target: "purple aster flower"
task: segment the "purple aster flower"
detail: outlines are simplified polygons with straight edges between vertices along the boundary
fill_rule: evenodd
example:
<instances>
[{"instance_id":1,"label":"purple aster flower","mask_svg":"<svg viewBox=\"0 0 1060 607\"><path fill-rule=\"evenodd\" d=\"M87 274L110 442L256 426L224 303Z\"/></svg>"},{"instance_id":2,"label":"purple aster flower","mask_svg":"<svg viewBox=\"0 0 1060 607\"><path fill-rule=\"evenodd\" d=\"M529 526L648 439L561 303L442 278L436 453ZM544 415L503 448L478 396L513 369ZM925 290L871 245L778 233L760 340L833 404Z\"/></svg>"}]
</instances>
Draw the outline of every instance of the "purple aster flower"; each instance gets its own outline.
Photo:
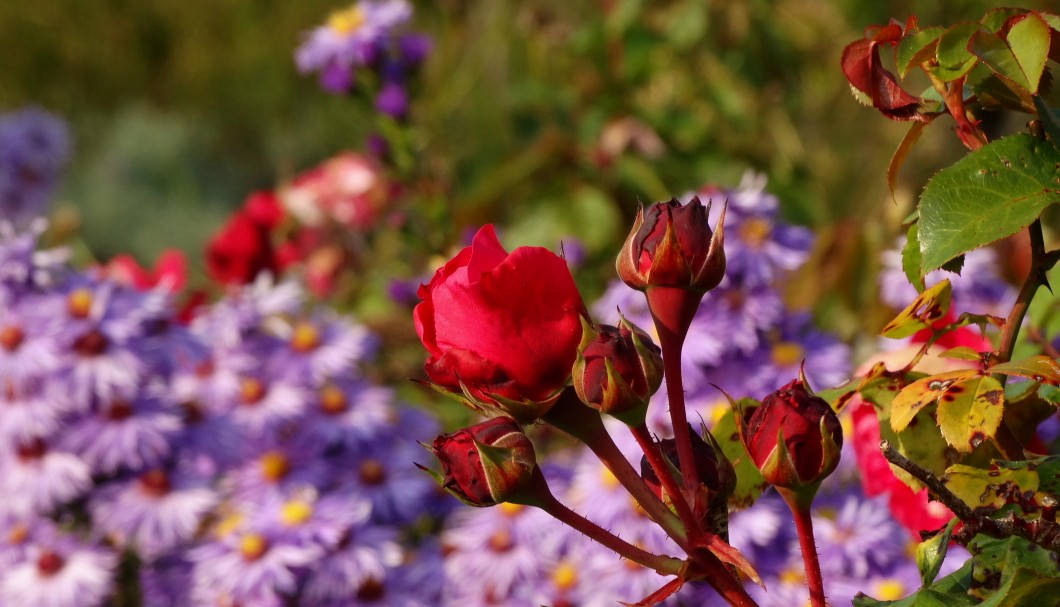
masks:
<instances>
[{"instance_id":1,"label":"purple aster flower","mask_svg":"<svg viewBox=\"0 0 1060 607\"><path fill-rule=\"evenodd\" d=\"M444 564L446 583L443 596L445 605L481 605L501 603L520 585L538 582L548 569L548 559L553 558L557 534L569 534L566 528L539 509L505 503L492 508L476 509L459 509L454 513L442 535L442 542L447 554ZM475 580L476 584L466 584L468 579Z\"/></svg>"},{"instance_id":2,"label":"purple aster flower","mask_svg":"<svg viewBox=\"0 0 1060 607\"><path fill-rule=\"evenodd\" d=\"M196 534L206 517L217 504L218 496L202 479L184 472L154 468L128 481L105 486L93 495L89 507L94 526L118 545L134 549L140 558L149 562L169 551L184 545Z\"/></svg>"},{"instance_id":3,"label":"purple aster flower","mask_svg":"<svg viewBox=\"0 0 1060 607\"><path fill-rule=\"evenodd\" d=\"M259 438L246 446L237 465L223 476L220 483L223 494L240 502L259 503L267 496L276 494L283 495L306 486L323 487L331 472L326 462L321 459L316 452L302 448L278 437L266 435Z\"/></svg>"},{"instance_id":4,"label":"purple aster flower","mask_svg":"<svg viewBox=\"0 0 1060 607\"><path fill-rule=\"evenodd\" d=\"M23 441L0 452L0 494L6 497L0 501L0 514L6 513L18 516L48 513L57 506L84 494L91 488L92 482L89 466L75 455L67 452L51 449L45 439L37 438L29 441Z\"/></svg>"},{"instance_id":5,"label":"purple aster flower","mask_svg":"<svg viewBox=\"0 0 1060 607\"><path fill-rule=\"evenodd\" d=\"M300 73L319 72L321 85L325 90L336 93L346 93L353 86L353 72L358 68L369 66L377 58L377 49L381 41L391 37L393 30L408 21L412 13L412 6L404 0L360 0L348 8L333 13L325 25L315 28L306 38L294 55Z\"/></svg>"},{"instance_id":6,"label":"purple aster flower","mask_svg":"<svg viewBox=\"0 0 1060 607\"><path fill-rule=\"evenodd\" d=\"M23 226L35 218L44 214L46 204L52 193L70 153L70 137L66 124L55 116L37 108L31 108L0 116L0 217L18 226Z\"/></svg>"},{"instance_id":7,"label":"purple aster flower","mask_svg":"<svg viewBox=\"0 0 1060 607\"><path fill-rule=\"evenodd\" d=\"M355 379L344 379L327 382L315 392L305 413L300 420L297 439L308 450L324 451L339 446L354 451L360 445L372 440L375 435L393 422L393 394L390 389L371 385Z\"/></svg>"},{"instance_id":8,"label":"purple aster flower","mask_svg":"<svg viewBox=\"0 0 1060 607\"><path fill-rule=\"evenodd\" d=\"M405 34L398 40L399 56L403 63L412 66L418 65L424 61L433 49L433 41L429 36L422 34Z\"/></svg>"},{"instance_id":9,"label":"purple aster flower","mask_svg":"<svg viewBox=\"0 0 1060 607\"><path fill-rule=\"evenodd\" d=\"M16 393L23 391L31 381L48 375L59 368L62 362L55 334L59 325L57 319L46 314L41 314L40 310L49 308L45 295L28 294L6 305L0 304L0 385Z\"/></svg>"},{"instance_id":10,"label":"purple aster flower","mask_svg":"<svg viewBox=\"0 0 1060 607\"><path fill-rule=\"evenodd\" d=\"M57 404L58 400L48 396L45 382L39 378L17 384L11 379L4 379L0 374L0 385L6 384L5 389L0 390L0 444L15 444L31 441L37 437L52 435L60 428L60 419L64 412L63 408Z\"/></svg>"},{"instance_id":11,"label":"purple aster flower","mask_svg":"<svg viewBox=\"0 0 1060 607\"><path fill-rule=\"evenodd\" d=\"M299 579L298 572L318 560L324 554L320 546L287 544L277 540L273 528L252 529L242 528L189 550L186 555L193 566L192 601L206 605L286 605L288 599L296 592Z\"/></svg>"},{"instance_id":12,"label":"purple aster flower","mask_svg":"<svg viewBox=\"0 0 1060 607\"><path fill-rule=\"evenodd\" d=\"M762 496L750 508L731 513L729 523L729 543L737 548L753 563L760 574L764 576L777 575L788 563L793 542L797 541L792 522L790 511L777 494L771 492Z\"/></svg>"},{"instance_id":13,"label":"purple aster flower","mask_svg":"<svg viewBox=\"0 0 1060 607\"><path fill-rule=\"evenodd\" d=\"M351 526L341 538L336 548L319 560L308 574L300 596L306 604L326 604L330 602L341 602L356 596L359 590L371 581L385 580L391 578L395 568L402 564L404 553L397 541L397 529L393 527L372 525L366 519ZM430 577L440 580L438 573L442 565L437 562L438 568L431 572Z\"/></svg>"},{"instance_id":14,"label":"purple aster flower","mask_svg":"<svg viewBox=\"0 0 1060 607\"><path fill-rule=\"evenodd\" d=\"M339 489L370 501L372 505L372 520L381 524L396 524L410 522L420 515L426 506L437 494L437 484L414 465L414 461L422 456L421 448L394 427L387 431L383 431L373 440L360 446L356 452L356 458L351 466L348 456L340 452L330 457L337 465L344 461L343 467L336 466Z\"/></svg>"},{"instance_id":15,"label":"purple aster flower","mask_svg":"<svg viewBox=\"0 0 1060 607\"><path fill-rule=\"evenodd\" d=\"M76 417L64 430L58 442L65 449L75 453L97 473L110 474L123 470L135 471L159 464L171 451L171 443L180 431L182 424L176 410L160 402L157 396L142 392L130 398L116 398L100 405L93 411Z\"/></svg>"},{"instance_id":16,"label":"purple aster flower","mask_svg":"<svg viewBox=\"0 0 1060 607\"><path fill-rule=\"evenodd\" d=\"M84 544L70 537L61 537L53 540L34 543L27 547L24 560L10 566L0 573L0 603L7 607L101 607L106 597L111 594L114 575L118 560L114 553L92 545Z\"/></svg>"},{"instance_id":17,"label":"purple aster flower","mask_svg":"<svg viewBox=\"0 0 1060 607\"><path fill-rule=\"evenodd\" d=\"M310 395L301 385L269 377L263 374L245 375L240 380L240 393L228 411L233 423L239 428L252 435L258 435L271 428L275 428L280 424L297 418L306 408Z\"/></svg>"},{"instance_id":18,"label":"purple aster flower","mask_svg":"<svg viewBox=\"0 0 1060 607\"><path fill-rule=\"evenodd\" d=\"M875 574L887 571L898 562L907 560L907 536L891 515L886 497L871 499L850 492L836 509L819 507L815 509L813 523L815 536L824 575L842 575L863 579Z\"/></svg>"},{"instance_id":19,"label":"purple aster flower","mask_svg":"<svg viewBox=\"0 0 1060 607\"><path fill-rule=\"evenodd\" d=\"M0 304L6 305L27 293L52 285L69 255L68 249L37 250L37 242L40 235L45 231L47 223L44 219L34 220L23 230L17 231L11 223L0 219Z\"/></svg>"},{"instance_id":20,"label":"purple aster flower","mask_svg":"<svg viewBox=\"0 0 1060 607\"><path fill-rule=\"evenodd\" d=\"M321 310L287 324L272 323L280 338L284 340L284 348L274 361L275 373L303 382L320 382L328 378L349 374L355 364L369 355L374 349L376 341L365 328L340 317L331 310Z\"/></svg>"},{"instance_id":21,"label":"purple aster flower","mask_svg":"<svg viewBox=\"0 0 1060 607\"><path fill-rule=\"evenodd\" d=\"M274 529L274 540L287 544L302 545L316 545L330 551L336 548L354 525L368 520L371 507L368 502L340 493L322 493L310 486L303 486L280 493L273 493L265 496L255 512L248 517L248 527L253 528L266 527Z\"/></svg>"},{"instance_id":22,"label":"purple aster flower","mask_svg":"<svg viewBox=\"0 0 1060 607\"><path fill-rule=\"evenodd\" d=\"M930 287L948 278L952 286L951 309L955 317L965 312L1006 316L1016 299L1016 289L1002 278L996 251L990 248L980 248L965 254L965 260L960 275L939 269L925 275L925 286ZM903 309L917 297L917 291L909 282L902 268L901 252L906 242L905 236L899 236L894 249L881 253L883 265L878 277L879 294L881 301L898 310Z\"/></svg>"}]
</instances>

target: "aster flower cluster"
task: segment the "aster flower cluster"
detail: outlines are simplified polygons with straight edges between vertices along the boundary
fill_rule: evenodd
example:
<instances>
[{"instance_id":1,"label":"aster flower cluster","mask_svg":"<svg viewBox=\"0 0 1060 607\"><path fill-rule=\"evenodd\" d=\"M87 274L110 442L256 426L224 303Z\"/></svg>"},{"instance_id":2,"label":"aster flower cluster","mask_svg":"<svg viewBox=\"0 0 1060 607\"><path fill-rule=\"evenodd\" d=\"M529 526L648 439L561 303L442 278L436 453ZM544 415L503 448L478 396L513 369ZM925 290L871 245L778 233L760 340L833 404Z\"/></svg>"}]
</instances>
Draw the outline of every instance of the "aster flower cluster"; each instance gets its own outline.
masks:
<instances>
[{"instance_id":1,"label":"aster flower cluster","mask_svg":"<svg viewBox=\"0 0 1060 607\"><path fill-rule=\"evenodd\" d=\"M396 119L403 119L408 112L408 97L406 86L409 75L422 63L431 50L431 41L425 35L399 32L412 16L412 6L405 0L360 0L347 8L334 12L324 24L309 32L304 41L294 54L298 68L302 73L318 72L321 87L332 93L348 93L357 88L369 88L375 91L375 105L377 110Z\"/></svg>"},{"instance_id":2,"label":"aster flower cluster","mask_svg":"<svg viewBox=\"0 0 1060 607\"><path fill-rule=\"evenodd\" d=\"M0 114L0 217L16 226L25 227L29 221L41 214L53 191L70 154L70 138L66 124L58 118L41 109L28 108L13 112Z\"/></svg>"},{"instance_id":3,"label":"aster flower cluster","mask_svg":"<svg viewBox=\"0 0 1060 607\"><path fill-rule=\"evenodd\" d=\"M778 220L778 199L766 193L761 179L750 175L735 191L706 188L698 194L728 201L725 250L730 265L719 287L707 293L691 325L683 361L690 410L709 424L730 407L714 384L737 396L762 396L795 375L804 358L808 378L820 388L842 383L851 371L848 347L812 327L808 316L787 310L778 291L788 274L806 261L812 244L810 232ZM648 595L666 579L616 555L537 510L504 503L498 508L459 511L450 518L441 542L446 546L444 605L608 605L618 598ZM913 541L894 518L885 497L869 498L862 489L853 451L853 425L848 418L843 425L847 439L837 472L823 482L812 517L831 603L848 605L858 590L883 599L899 599L919 587L919 571L908 556ZM788 508L776 493L767 492L751 508L730 514L729 542L751 560L767 589L748 584L748 590L758 604L784 606L808 603L807 583L798 541ZM565 503L634 544L660 554L676 554L680 549L646 515L597 456L587 450L552 458L545 471L549 484ZM642 327L653 326L642 295L617 281L594 306L597 316L619 321L618 312ZM661 605L727 605L705 583L690 583ZM655 395L647 416L655 434L669 436L665 392ZM641 457L637 444L617 421L607 427L629 462L636 465ZM480 583L470 588L458 581L470 571ZM951 563L963 561L960 549L954 549Z\"/></svg>"},{"instance_id":4,"label":"aster flower cluster","mask_svg":"<svg viewBox=\"0 0 1060 607\"><path fill-rule=\"evenodd\" d=\"M429 544L415 551L402 544L401 530L424 517L442 513L448 501L411 463L416 442L437 431L430 417L397 407L390 390L372 384L359 369L374 347L368 331L328 309L308 309L301 287L262 280L233 290L186 326L179 323L166 285L143 292L108 277L104 270L75 271L54 255L34 250L34 232L16 233L8 226L0 244L4 271L0 279L0 479L0 602L5 607L92 607L130 590L118 584L119 562L140 568L138 586L147 605L432 605L437 587L408 583L441 557Z\"/></svg>"}]
</instances>

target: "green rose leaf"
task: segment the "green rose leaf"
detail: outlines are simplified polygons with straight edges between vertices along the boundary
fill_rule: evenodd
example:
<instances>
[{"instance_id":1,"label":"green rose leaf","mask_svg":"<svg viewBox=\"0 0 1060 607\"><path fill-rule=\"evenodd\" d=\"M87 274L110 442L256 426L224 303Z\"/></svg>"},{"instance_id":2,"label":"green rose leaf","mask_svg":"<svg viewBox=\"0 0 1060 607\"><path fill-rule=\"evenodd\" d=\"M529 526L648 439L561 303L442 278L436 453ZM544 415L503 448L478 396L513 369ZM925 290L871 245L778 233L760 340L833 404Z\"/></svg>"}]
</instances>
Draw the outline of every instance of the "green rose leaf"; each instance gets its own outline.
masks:
<instances>
[{"instance_id":1,"label":"green rose leaf","mask_svg":"<svg viewBox=\"0 0 1060 607\"><path fill-rule=\"evenodd\" d=\"M957 256L1018 232L1039 217L1048 206L1060 201L1060 148L1026 134L1019 134L990 143L936 174L927 185L920 199L918 235L922 254L921 275L936 269Z\"/></svg>"},{"instance_id":2,"label":"green rose leaf","mask_svg":"<svg viewBox=\"0 0 1060 607\"><path fill-rule=\"evenodd\" d=\"M908 229L906 242L902 250L902 267L907 279L916 289L920 293L924 292L925 287L923 278L920 273L920 269L922 264L922 257L920 251L920 245L918 235L918 226L915 222Z\"/></svg>"},{"instance_id":3,"label":"green rose leaf","mask_svg":"<svg viewBox=\"0 0 1060 607\"><path fill-rule=\"evenodd\" d=\"M901 78L905 78L910 69L934 56L939 38L945 29L940 26L934 26L919 31L911 35L904 36L899 42L896 53L896 63L898 74Z\"/></svg>"},{"instance_id":4,"label":"green rose leaf","mask_svg":"<svg viewBox=\"0 0 1060 607\"><path fill-rule=\"evenodd\" d=\"M946 556L953 531L959 519L953 517L943 530L933 537L917 545L915 555L917 565L921 575L923 586L927 587L933 583L939 572Z\"/></svg>"},{"instance_id":5,"label":"green rose leaf","mask_svg":"<svg viewBox=\"0 0 1060 607\"><path fill-rule=\"evenodd\" d=\"M735 490L730 498L729 503L732 508L741 509L750 507L768 485L741 442L732 409L724 413L714 426L712 432L722 451L733 467L736 473L737 482ZM751 399L740 399L739 406L755 406L759 403Z\"/></svg>"},{"instance_id":6,"label":"green rose leaf","mask_svg":"<svg viewBox=\"0 0 1060 607\"><path fill-rule=\"evenodd\" d=\"M973 580L998 580L989 584L979 584L970 589L969 594L982 600L979 605L983 607L1036 607L1051 603L1043 601L1043 597L1055 596L1060 590L1060 574L1050 552L1016 536L1001 540L979 535L967 546L973 555L971 576Z\"/></svg>"},{"instance_id":7,"label":"green rose leaf","mask_svg":"<svg viewBox=\"0 0 1060 607\"><path fill-rule=\"evenodd\" d=\"M954 25L941 34L938 42L936 56L938 65L931 70L937 78L944 82L952 81L968 73L975 65L978 58L968 50L969 40L974 33L984 28L980 23L970 22L965 22Z\"/></svg>"},{"instance_id":8,"label":"green rose leaf","mask_svg":"<svg viewBox=\"0 0 1060 607\"><path fill-rule=\"evenodd\" d=\"M1032 12L1011 26L1006 38L1007 43L1029 85L1029 91L1036 94L1049 55L1050 47L1050 27L1041 17Z\"/></svg>"}]
</instances>

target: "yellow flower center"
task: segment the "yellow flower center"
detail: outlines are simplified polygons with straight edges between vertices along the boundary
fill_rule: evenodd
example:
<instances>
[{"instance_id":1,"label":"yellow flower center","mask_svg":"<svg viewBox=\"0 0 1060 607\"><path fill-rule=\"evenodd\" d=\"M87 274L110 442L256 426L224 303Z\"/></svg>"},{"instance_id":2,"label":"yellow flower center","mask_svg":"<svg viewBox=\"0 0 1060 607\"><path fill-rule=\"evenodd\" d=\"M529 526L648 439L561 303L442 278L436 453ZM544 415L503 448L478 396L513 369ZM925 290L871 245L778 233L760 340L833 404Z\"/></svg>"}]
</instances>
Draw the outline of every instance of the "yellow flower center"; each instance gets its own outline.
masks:
<instances>
[{"instance_id":1,"label":"yellow flower center","mask_svg":"<svg viewBox=\"0 0 1060 607\"><path fill-rule=\"evenodd\" d=\"M215 528L215 534L219 537L225 537L231 534L241 527L244 521L244 517L241 514L233 512L222 518Z\"/></svg>"},{"instance_id":2,"label":"yellow flower center","mask_svg":"<svg viewBox=\"0 0 1060 607\"><path fill-rule=\"evenodd\" d=\"M780 583L804 585L806 580L805 574L801 569L793 567L782 571L779 576Z\"/></svg>"},{"instance_id":3,"label":"yellow flower center","mask_svg":"<svg viewBox=\"0 0 1060 607\"><path fill-rule=\"evenodd\" d=\"M752 218L742 223L739 229L740 238L751 247L758 248L767 241L771 234L773 227L770 221L760 218Z\"/></svg>"},{"instance_id":4,"label":"yellow flower center","mask_svg":"<svg viewBox=\"0 0 1060 607\"><path fill-rule=\"evenodd\" d=\"M240 383L240 393L242 400L245 405L253 405L259 403L265 397L266 391L266 385L261 381L254 378L243 378Z\"/></svg>"},{"instance_id":5,"label":"yellow flower center","mask_svg":"<svg viewBox=\"0 0 1060 607\"><path fill-rule=\"evenodd\" d=\"M608 489L617 488L620 484L618 480L610 470L602 466L600 469L600 475L602 483Z\"/></svg>"},{"instance_id":6,"label":"yellow flower center","mask_svg":"<svg viewBox=\"0 0 1060 607\"><path fill-rule=\"evenodd\" d=\"M261 557L268 550L268 540L259 534L249 533L240 538L240 551L243 557L247 561L254 561Z\"/></svg>"},{"instance_id":7,"label":"yellow flower center","mask_svg":"<svg viewBox=\"0 0 1060 607\"><path fill-rule=\"evenodd\" d=\"M792 342L781 342L774 345L771 352L771 357L774 363L778 366L789 366L799 364L805 357L805 352L800 345Z\"/></svg>"},{"instance_id":8,"label":"yellow flower center","mask_svg":"<svg viewBox=\"0 0 1060 607\"><path fill-rule=\"evenodd\" d=\"M504 515L511 517L513 517L518 514L524 509L524 505L507 502L503 502L497 506Z\"/></svg>"},{"instance_id":9,"label":"yellow flower center","mask_svg":"<svg viewBox=\"0 0 1060 607\"><path fill-rule=\"evenodd\" d=\"M314 325L308 322L303 321L296 324L290 339L290 345L295 351L302 352L307 352L311 351L320 345L320 333Z\"/></svg>"},{"instance_id":10,"label":"yellow flower center","mask_svg":"<svg viewBox=\"0 0 1060 607\"><path fill-rule=\"evenodd\" d=\"M313 505L303 500L293 500L284 504L281 509L280 516L281 522L289 526L296 526L306 522L311 518L314 510Z\"/></svg>"},{"instance_id":11,"label":"yellow flower center","mask_svg":"<svg viewBox=\"0 0 1060 607\"><path fill-rule=\"evenodd\" d=\"M556 588L563 591L569 590L573 588L577 581L577 571L575 567L568 562L565 561L560 563L552 573L552 580Z\"/></svg>"},{"instance_id":12,"label":"yellow flower center","mask_svg":"<svg viewBox=\"0 0 1060 607\"><path fill-rule=\"evenodd\" d=\"M274 483L283 479L289 471L290 467L288 458L282 452L276 451L270 451L261 456L260 461L261 469L262 473L266 480Z\"/></svg>"},{"instance_id":13,"label":"yellow flower center","mask_svg":"<svg viewBox=\"0 0 1060 607\"><path fill-rule=\"evenodd\" d=\"M364 24L366 17L362 9L358 6L354 5L346 9L332 13L328 19L327 26L335 33L339 35L346 35L352 33Z\"/></svg>"},{"instance_id":14,"label":"yellow flower center","mask_svg":"<svg viewBox=\"0 0 1060 607\"><path fill-rule=\"evenodd\" d=\"M893 579L886 579L876 582L873 595L879 600L884 601L892 601L904 598L907 593L905 587L900 581Z\"/></svg>"},{"instance_id":15,"label":"yellow flower center","mask_svg":"<svg viewBox=\"0 0 1060 607\"><path fill-rule=\"evenodd\" d=\"M87 318L91 310L93 303L93 297L91 291L84 288L72 291L68 296L67 301L67 307L70 315L76 318Z\"/></svg>"}]
</instances>

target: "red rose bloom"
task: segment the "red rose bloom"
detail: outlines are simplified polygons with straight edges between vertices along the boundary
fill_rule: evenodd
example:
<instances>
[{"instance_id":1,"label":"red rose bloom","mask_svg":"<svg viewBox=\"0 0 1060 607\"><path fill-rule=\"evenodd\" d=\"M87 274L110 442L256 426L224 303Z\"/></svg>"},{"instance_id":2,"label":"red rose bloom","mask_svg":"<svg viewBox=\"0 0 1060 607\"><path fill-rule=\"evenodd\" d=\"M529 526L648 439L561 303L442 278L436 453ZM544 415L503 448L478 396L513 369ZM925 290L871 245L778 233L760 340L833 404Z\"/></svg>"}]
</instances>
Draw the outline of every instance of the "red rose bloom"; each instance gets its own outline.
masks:
<instances>
[{"instance_id":1,"label":"red rose bloom","mask_svg":"<svg viewBox=\"0 0 1060 607\"><path fill-rule=\"evenodd\" d=\"M430 355L424 366L428 377L437 385L456 394L466 391L478 406L499 407L523 422L543 415L569 379L582 333L580 319L586 309L565 261L545 248L521 247L509 254L500 244L491 224L479 229L471 244L435 273L429 284L421 286L417 294L423 301L413 310L416 330Z\"/></svg>"},{"instance_id":2,"label":"red rose bloom","mask_svg":"<svg viewBox=\"0 0 1060 607\"><path fill-rule=\"evenodd\" d=\"M211 278L222 284L243 284L251 282L259 272L265 270L276 271L276 261L267 228L255 222L250 215L240 212L231 217L228 223L213 238L207 246L206 257L207 270Z\"/></svg>"}]
</instances>

